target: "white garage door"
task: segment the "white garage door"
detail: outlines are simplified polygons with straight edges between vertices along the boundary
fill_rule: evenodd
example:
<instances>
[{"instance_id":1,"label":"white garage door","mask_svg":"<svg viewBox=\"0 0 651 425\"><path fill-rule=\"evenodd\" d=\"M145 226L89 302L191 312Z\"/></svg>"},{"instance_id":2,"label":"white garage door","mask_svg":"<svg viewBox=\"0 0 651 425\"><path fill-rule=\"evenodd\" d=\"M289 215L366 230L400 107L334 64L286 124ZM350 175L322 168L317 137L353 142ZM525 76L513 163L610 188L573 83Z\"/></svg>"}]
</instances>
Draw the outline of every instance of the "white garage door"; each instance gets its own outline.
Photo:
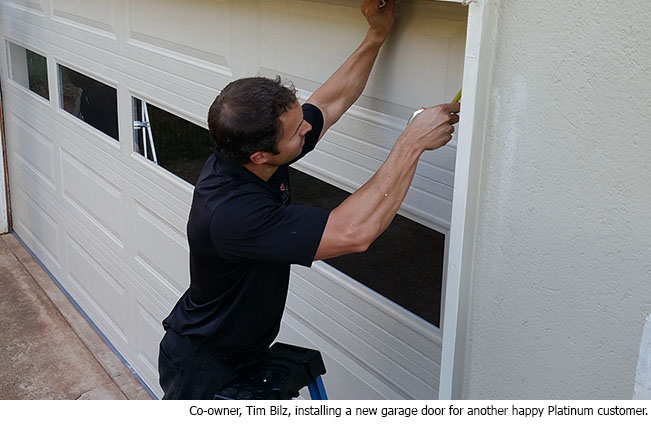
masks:
<instances>
[{"instance_id":1,"label":"white garage door","mask_svg":"<svg viewBox=\"0 0 651 425\"><path fill-rule=\"evenodd\" d=\"M143 156L143 141L134 140L133 119L141 120L140 100L204 128L207 108L221 88L235 78L254 75L280 75L294 82L304 100L357 46L367 29L356 0L131 0L42 0L1 0L0 25L3 40L2 71L9 178L14 229L148 385L159 394L156 367L157 345L162 333L160 322L188 284L188 257L185 228L193 186ZM321 349L328 369L324 382L331 398L436 398L439 377L440 329L327 264L318 261L311 269L295 266L281 340ZM467 10L461 5L420 0L400 2L397 27L379 58L363 97L297 168L347 191L355 190L372 175L386 155L414 108L449 101L461 86ZM401 215L444 234L449 227L454 171L455 143L423 156ZM100 109L84 109L93 92L103 100Z\"/></svg>"}]
</instances>

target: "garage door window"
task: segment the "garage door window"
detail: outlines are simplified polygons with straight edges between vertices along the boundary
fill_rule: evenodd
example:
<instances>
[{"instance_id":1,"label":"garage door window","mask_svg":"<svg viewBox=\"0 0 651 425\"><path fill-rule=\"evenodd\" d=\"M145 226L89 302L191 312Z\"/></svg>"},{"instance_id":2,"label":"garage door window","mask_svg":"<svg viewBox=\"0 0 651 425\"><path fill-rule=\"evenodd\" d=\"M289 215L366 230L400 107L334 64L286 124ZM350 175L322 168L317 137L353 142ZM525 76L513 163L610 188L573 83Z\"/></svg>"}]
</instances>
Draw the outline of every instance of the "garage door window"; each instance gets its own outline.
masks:
<instances>
[{"instance_id":1,"label":"garage door window","mask_svg":"<svg viewBox=\"0 0 651 425\"><path fill-rule=\"evenodd\" d=\"M60 97L60 104L63 109L81 120L116 140L118 139L117 93L116 89L99 81L59 64Z\"/></svg>"},{"instance_id":2,"label":"garage door window","mask_svg":"<svg viewBox=\"0 0 651 425\"><path fill-rule=\"evenodd\" d=\"M133 98L134 140L134 151L186 181L195 184L206 160L212 152L214 146L208 130L189 121L140 99Z\"/></svg>"},{"instance_id":3,"label":"garage door window","mask_svg":"<svg viewBox=\"0 0 651 425\"><path fill-rule=\"evenodd\" d=\"M47 75L47 61L46 57L8 41L8 48L11 78L19 84L46 99L49 100L49 89Z\"/></svg>"},{"instance_id":4,"label":"garage door window","mask_svg":"<svg viewBox=\"0 0 651 425\"><path fill-rule=\"evenodd\" d=\"M445 235L402 216L398 215L382 235L363 254L352 254L324 260L330 265L433 324L439 327L440 319L441 292L444 258ZM294 169L290 169L292 199L293 203L331 209L335 208L350 194L332 185Z\"/></svg>"}]
</instances>

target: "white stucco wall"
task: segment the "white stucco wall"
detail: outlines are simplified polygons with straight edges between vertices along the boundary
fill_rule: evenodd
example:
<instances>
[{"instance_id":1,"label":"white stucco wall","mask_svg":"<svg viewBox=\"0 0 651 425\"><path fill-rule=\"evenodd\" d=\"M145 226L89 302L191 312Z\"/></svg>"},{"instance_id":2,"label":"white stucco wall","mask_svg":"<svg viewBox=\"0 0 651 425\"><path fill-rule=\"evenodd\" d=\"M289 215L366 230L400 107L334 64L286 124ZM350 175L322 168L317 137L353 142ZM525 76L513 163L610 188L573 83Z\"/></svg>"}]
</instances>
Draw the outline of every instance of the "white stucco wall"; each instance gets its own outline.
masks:
<instances>
[{"instance_id":1,"label":"white stucco wall","mask_svg":"<svg viewBox=\"0 0 651 425\"><path fill-rule=\"evenodd\" d=\"M651 8L646 0L629 1L551 2L504 0L497 1L498 17L485 138L472 143L484 143L472 273L470 315L461 383L463 398L541 399L610 398L631 399L645 316L651 312L651 52Z\"/></svg>"},{"instance_id":2,"label":"white stucco wall","mask_svg":"<svg viewBox=\"0 0 651 425\"><path fill-rule=\"evenodd\" d=\"M642 400L651 400L651 315L649 315L646 320L642 337L640 344L639 355L634 390L633 399Z\"/></svg>"}]
</instances>

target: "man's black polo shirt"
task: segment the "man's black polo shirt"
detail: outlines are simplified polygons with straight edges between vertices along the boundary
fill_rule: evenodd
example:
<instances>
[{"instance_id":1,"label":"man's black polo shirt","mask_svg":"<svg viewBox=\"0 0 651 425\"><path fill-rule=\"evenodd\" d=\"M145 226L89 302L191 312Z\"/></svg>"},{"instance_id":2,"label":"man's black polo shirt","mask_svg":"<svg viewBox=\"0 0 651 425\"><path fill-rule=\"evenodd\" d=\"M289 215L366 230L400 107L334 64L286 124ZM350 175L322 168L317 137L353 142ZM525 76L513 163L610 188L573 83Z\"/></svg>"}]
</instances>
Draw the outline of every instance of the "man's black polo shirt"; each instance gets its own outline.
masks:
<instances>
[{"instance_id":1,"label":"man's black polo shirt","mask_svg":"<svg viewBox=\"0 0 651 425\"><path fill-rule=\"evenodd\" d=\"M214 348L225 353L255 353L268 347L278 334L288 289L291 263L311 266L327 221L329 211L311 207L290 205L288 165L281 166L267 183L243 167L224 160L217 150L207 161L196 185L187 227L190 255L191 285L162 324L166 330L170 328L183 335L200 338ZM303 107L304 119L312 125L312 129L306 136L301 157L314 149L323 125L323 118L320 109L306 103Z\"/></svg>"}]
</instances>

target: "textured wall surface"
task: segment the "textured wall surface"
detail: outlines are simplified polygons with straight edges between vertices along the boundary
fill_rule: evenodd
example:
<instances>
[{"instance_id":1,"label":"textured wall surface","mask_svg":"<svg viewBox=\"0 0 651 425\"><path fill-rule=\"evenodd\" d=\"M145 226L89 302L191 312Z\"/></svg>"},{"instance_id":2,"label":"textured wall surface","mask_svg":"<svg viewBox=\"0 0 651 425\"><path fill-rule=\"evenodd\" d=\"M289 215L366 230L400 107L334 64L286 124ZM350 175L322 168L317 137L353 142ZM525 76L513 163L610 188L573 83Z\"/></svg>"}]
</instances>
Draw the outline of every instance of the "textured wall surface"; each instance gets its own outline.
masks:
<instances>
[{"instance_id":1,"label":"textured wall surface","mask_svg":"<svg viewBox=\"0 0 651 425\"><path fill-rule=\"evenodd\" d=\"M651 400L651 315L649 315L646 320L643 334L640 346L638 363L637 367L635 385L633 398L640 400Z\"/></svg>"},{"instance_id":2,"label":"textured wall surface","mask_svg":"<svg viewBox=\"0 0 651 425\"><path fill-rule=\"evenodd\" d=\"M651 312L651 118L651 38L649 34L651 10L644 0L623 3L603 0L587 2L552 2L500 0L486 137L473 143L484 143L472 286L472 304L463 383L464 398L553 399L632 398L639 350L645 317Z\"/></svg>"}]
</instances>

